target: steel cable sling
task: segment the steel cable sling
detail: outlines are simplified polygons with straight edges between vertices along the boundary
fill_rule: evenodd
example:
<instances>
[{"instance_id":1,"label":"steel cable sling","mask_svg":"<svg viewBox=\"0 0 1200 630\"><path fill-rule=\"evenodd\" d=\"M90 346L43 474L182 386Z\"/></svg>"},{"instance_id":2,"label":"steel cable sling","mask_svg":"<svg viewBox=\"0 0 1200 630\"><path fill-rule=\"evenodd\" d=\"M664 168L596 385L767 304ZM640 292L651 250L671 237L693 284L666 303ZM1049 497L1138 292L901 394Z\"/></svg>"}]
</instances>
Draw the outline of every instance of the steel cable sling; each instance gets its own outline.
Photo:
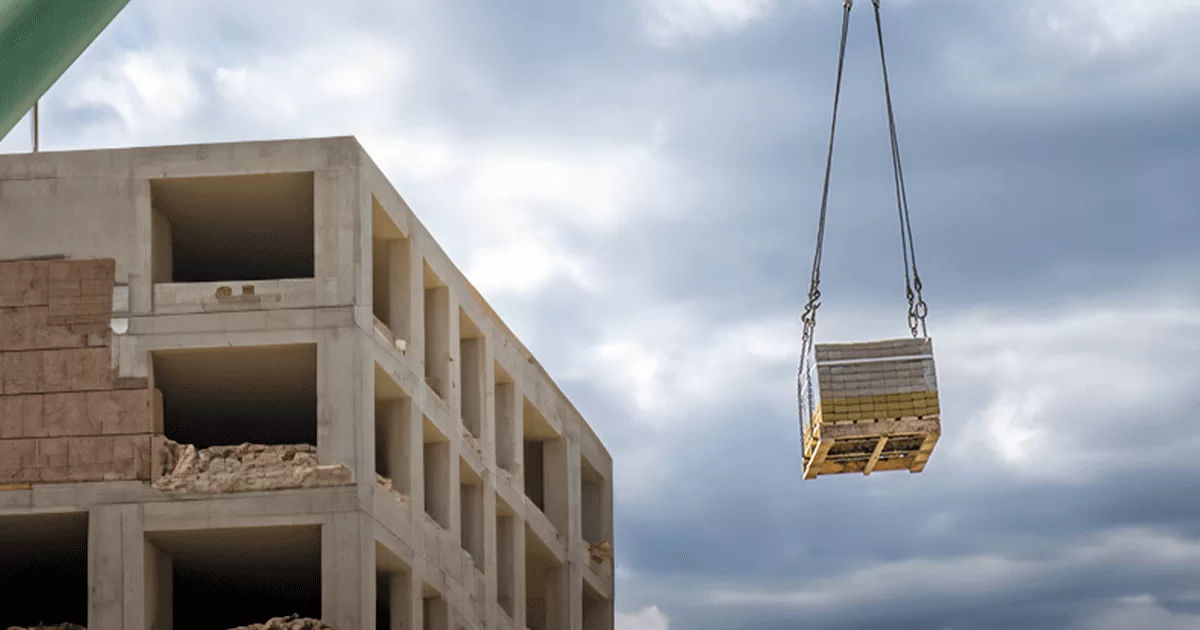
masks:
<instances>
[{"instance_id":1,"label":"steel cable sling","mask_svg":"<svg viewBox=\"0 0 1200 630\"><path fill-rule=\"evenodd\" d=\"M850 15L854 0L843 0L843 15L829 143L820 208L815 252L808 299L802 316L803 328L801 355L798 377L798 402L802 445L804 440L807 421L804 404L807 400L808 415L814 411L813 386L809 362L813 349L813 336L820 296L819 286L824 237L840 94L843 77ZM880 0L872 0L879 47L888 120L905 277L905 291L908 304L908 325L914 338L927 336L926 318L928 307L922 296L922 284L917 268L915 249L900 157L899 144L886 61L880 11Z\"/></svg>"}]
</instances>

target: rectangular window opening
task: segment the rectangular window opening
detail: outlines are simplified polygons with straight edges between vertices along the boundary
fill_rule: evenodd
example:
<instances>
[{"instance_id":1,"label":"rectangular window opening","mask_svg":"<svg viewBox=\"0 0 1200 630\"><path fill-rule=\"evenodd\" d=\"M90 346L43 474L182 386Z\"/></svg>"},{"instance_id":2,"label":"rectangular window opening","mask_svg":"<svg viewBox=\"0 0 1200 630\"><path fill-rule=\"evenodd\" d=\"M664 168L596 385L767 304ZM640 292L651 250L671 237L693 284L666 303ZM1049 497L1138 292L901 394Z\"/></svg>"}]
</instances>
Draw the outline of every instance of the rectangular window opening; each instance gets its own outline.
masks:
<instances>
[{"instance_id":1,"label":"rectangular window opening","mask_svg":"<svg viewBox=\"0 0 1200 630\"><path fill-rule=\"evenodd\" d=\"M314 177L312 172L296 172L221 176L154 179L150 181L151 210L151 275L154 283L182 283L275 280L313 278L315 273L314 204Z\"/></svg>"},{"instance_id":2,"label":"rectangular window opening","mask_svg":"<svg viewBox=\"0 0 1200 630\"><path fill-rule=\"evenodd\" d=\"M88 513L38 514L0 517L0 603L0 627L35 627L42 623L87 625L88 619Z\"/></svg>"},{"instance_id":3,"label":"rectangular window opening","mask_svg":"<svg viewBox=\"0 0 1200 630\"><path fill-rule=\"evenodd\" d=\"M482 480L465 461L460 458L460 542L462 547L471 557L476 568L484 570L484 538L483 485Z\"/></svg>"},{"instance_id":4,"label":"rectangular window opening","mask_svg":"<svg viewBox=\"0 0 1200 630\"><path fill-rule=\"evenodd\" d=\"M581 458L581 486L580 490L581 502L581 514L582 538L589 543L600 543L606 539L605 531L606 527L605 510L603 496L604 480L599 471L585 458Z\"/></svg>"},{"instance_id":5,"label":"rectangular window opening","mask_svg":"<svg viewBox=\"0 0 1200 630\"><path fill-rule=\"evenodd\" d=\"M410 300L412 295L411 242L396 225L374 196L372 196L373 213L372 226L372 309L376 328L399 350L403 351L407 345L411 328Z\"/></svg>"},{"instance_id":6,"label":"rectangular window opening","mask_svg":"<svg viewBox=\"0 0 1200 630\"><path fill-rule=\"evenodd\" d=\"M167 438L181 444L192 444L198 449L247 443L262 445L308 445L315 449L317 440L317 344L291 344L286 345L225 347L154 351L152 355L155 386L162 394L163 429Z\"/></svg>"},{"instance_id":7,"label":"rectangular window opening","mask_svg":"<svg viewBox=\"0 0 1200 630\"><path fill-rule=\"evenodd\" d=\"M426 261L424 267L424 353L425 375L426 381L437 396L444 400L448 398L450 383L450 310L449 289L433 271Z\"/></svg>"},{"instance_id":8,"label":"rectangular window opening","mask_svg":"<svg viewBox=\"0 0 1200 630\"><path fill-rule=\"evenodd\" d=\"M484 338L479 328L460 307L459 312L460 349L459 356L461 395L461 411L464 429L477 440L482 439L482 426L484 399L486 395L484 388Z\"/></svg>"},{"instance_id":9,"label":"rectangular window opening","mask_svg":"<svg viewBox=\"0 0 1200 630\"><path fill-rule=\"evenodd\" d=\"M450 479L450 443L447 437L441 433L428 417L424 417L423 446L424 498L425 513L436 523L445 530L451 530L450 519L451 512Z\"/></svg>"},{"instance_id":10,"label":"rectangular window opening","mask_svg":"<svg viewBox=\"0 0 1200 630\"><path fill-rule=\"evenodd\" d=\"M542 414L530 400L524 398L522 415L523 435L523 472L525 493L538 509L545 513L546 460L545 455L547 441L561 438Z\"/></svg>"},{"instance_id":11,"label":"rectangular window opening","mask_svg":"<svg viewBox=\"0 0 1200 630\"><path fill-rule=\"evenodd\" d=\"M495 544L497 552L497 601L502 610L511 618L515 618L515 541L517 522L514 512L498 494L496 500L496 513Z\"/></svg>"},{"instance_id":12,"label":"rectangular window opening","mask_svg":"<svg viewBox=\"0 0 1200 630\"><path fill-rule=\"evenodd\" d=\"M318 525L274 526L147 533L147 588L151 597L147 607L156 619L155 627L165 627L164 618L173 620L174 630L203 630L211 628L231 628L267 622L271 618L291 615L319 619L321 614L321 531Z\"/></svg>"},{"instance_id":13,"label":"rectangular window opening","mask_svg":"<svg viewBox=\"0 0 1200 630\"><path fill-rule=\"evenodd\" d=\"M375 394L374 413L375 435L375 473L387 481L391 490L404 497L411 496L411 463L413 455L412 401L382 367L375 364Z\"/></svg>"},{"instance_id":14,"label":"rectangular window opening","mask_svg":"<svg viewBox=\"0 0 1200 630\"><path fill-rule=\"evenodd\" d=\"M512 378L497 362L494 366L495 392L495 457L497 465L507 472L514 475L519 473L518 458L517 459L520 429L523 423L523 408L520 395Z\"/></svg>"}]
</instances>

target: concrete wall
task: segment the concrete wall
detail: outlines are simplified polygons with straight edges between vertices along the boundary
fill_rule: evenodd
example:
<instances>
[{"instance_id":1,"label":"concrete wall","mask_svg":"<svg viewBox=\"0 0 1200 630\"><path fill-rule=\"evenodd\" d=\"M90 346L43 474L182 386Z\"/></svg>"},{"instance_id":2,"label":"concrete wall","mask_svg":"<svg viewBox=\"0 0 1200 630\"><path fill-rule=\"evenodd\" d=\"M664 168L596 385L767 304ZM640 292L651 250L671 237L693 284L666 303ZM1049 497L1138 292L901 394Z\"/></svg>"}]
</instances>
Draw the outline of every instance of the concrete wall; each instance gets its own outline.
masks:
<instances>
[{"instance_id":1,"label":"concrete wall","mask_svg":"<svg viewBox=\"0 0 1200 630\"><path fill-rule=\"evenodd\" d=\"M588 594L588 628L611 627L612 561L594 561L581 519L583 460L600 491L589 490L589 536L612 544L612 458L581 415L451 261L353 138L325 139L0 156L0 252L13 256L60 254L113 258L115 321L122 329L105 348L112 378L153 388L153 353L164 350L307 343L317 344L317 456L322 464L344 464L354 473L352 486L201 496L167 495L142 481L44 484L0 491L0 515L87 510L91 531L92 630L146 628L165 612L170 557L149 541L161 532L310 524L321 527L322 617L340 630L373 627L377 595L390 605L393 628L418 628L426 608L447 628L525 628L527 601L535 601L561 630L583 629L585 589ZM168 282L171 226L152 210L151 182L157 178L293 172L313 172L314 278L205 283ZM544 485L545 512L525 497L524 440L545 441L543 466L535 467ZM436 452L437 478L426 484L426 437L445 436ZM527 593L526 563L549 567L537 593ZM523 427L526 408L536 410L539 434L526 436ZM391 480L376 481L376 457L386 457ZM429 271L437 287L432 304L426 304ZM425 506L438 506L444 526L427 516ZM385 593L376 594L376 573L388 576Z\"/></svg>"}]
</instances>

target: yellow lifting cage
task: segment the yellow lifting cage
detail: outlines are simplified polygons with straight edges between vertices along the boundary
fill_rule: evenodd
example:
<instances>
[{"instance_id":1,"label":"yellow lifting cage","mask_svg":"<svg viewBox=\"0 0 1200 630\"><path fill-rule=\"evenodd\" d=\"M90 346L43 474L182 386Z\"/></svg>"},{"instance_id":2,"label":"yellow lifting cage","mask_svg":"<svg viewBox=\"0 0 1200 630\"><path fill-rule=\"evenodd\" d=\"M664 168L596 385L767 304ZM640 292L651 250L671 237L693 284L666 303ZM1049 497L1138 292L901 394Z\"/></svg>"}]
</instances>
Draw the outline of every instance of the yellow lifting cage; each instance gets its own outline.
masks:
<instances>
[{"instance_id":1,"label":"yellow lifting cage","mask_svg":"<svg viewBox=\"0 0 1200 630\"><path fill-rule=\"evenodd\" d=\"M807 362L810 368L800 384L802 412L808 421L803 438L804 479L813 479L820 475L851 473L869 474L877 470L907 470L913 473L922 471L940 435L940 410L931 338L913 338L857 343L815 344Z\"/></svg>"}]
</instances>

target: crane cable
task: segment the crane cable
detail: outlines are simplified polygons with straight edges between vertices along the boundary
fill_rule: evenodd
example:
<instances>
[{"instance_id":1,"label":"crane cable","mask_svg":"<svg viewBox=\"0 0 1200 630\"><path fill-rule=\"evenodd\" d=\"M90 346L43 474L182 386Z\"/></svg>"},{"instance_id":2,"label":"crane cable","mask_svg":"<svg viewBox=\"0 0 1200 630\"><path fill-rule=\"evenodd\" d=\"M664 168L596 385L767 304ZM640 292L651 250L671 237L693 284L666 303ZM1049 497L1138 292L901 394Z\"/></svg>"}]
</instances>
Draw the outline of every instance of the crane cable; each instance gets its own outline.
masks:
<instances>
[{"instance_id":1,"label":"crane cable","mask_svg":"<svg viewBox=\"0 0 1200 630\"><path fill-rule=\"evenodd\" d=\"M801 355L798 378L798 405L800 409L801 436L803 441L806 422L805 401L810 415L814 408L813 390L809 364L812 349L817 310L820 305L820 273L838 112L844 69L850 15L854 0L843 0L843 16L829 142L820 208L815 252L808 299L802 316L803 328ZM873 0L888 119L905 276L905 292L908 303L908 324L913 337L927 336L926 318L929 308L922 296L922 284L917 268L915 249L901 163L898 137L888 75L880 11L880 0Z\"/></svg>"}]
</instances>

